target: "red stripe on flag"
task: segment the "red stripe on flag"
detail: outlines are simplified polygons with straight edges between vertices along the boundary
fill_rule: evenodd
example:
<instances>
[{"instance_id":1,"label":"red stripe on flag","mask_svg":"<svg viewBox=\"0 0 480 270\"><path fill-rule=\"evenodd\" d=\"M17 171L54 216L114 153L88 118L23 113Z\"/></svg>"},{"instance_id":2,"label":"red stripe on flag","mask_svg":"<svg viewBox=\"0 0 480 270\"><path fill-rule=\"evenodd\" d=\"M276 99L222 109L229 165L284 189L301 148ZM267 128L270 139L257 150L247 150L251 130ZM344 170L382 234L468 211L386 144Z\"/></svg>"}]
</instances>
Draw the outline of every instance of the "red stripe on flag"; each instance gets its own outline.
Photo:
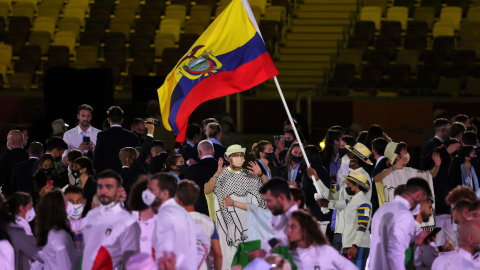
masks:
<instances>
[{"instance_id":1,"label":"red stripe on flag","mask_svg":"<svg viewBox=\"0 0 480 270\"><path fill-rule=\"evenodd\" d=\"M243 65L232 71L223 71L199 82L189 93L185 98L176 116L176 123L179 130L176 140L178 142L184 142L188 118L193 111L201 104L209 100L233 94L250 89L265 81L279 74L269 54L267 52L262 54L254 60Z\"/></svg>"},{"instance_id":2,"label":"red stripe on flag","mask_svg":"<svg viewBox=\"0 0 480 270\"><path fill-rule=\"evenodd\" d=\"M108 251L105 247L101 246L94 261L93 265L92 270L109 270L113 269L113 264L111 256Z\"/></svg>"}]
</instances>

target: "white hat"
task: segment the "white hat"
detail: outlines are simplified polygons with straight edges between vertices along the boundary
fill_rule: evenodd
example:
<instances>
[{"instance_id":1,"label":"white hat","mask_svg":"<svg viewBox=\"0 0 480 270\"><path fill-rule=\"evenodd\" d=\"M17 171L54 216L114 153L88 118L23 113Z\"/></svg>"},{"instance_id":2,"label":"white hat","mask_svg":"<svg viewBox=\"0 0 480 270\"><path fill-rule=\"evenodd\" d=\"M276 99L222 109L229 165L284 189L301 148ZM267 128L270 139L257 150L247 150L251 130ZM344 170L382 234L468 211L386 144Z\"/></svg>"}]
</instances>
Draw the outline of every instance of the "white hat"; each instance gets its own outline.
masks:
<instances>
[{"instance_id":1,"label":"white hat","mask_svg":"<svg viewBox=\"0 0 480 270\"><path fill-rule=\"evenodd\" d=\"M57 135L62 133L65 132L65 128L67 128L70 126L64 122L63 119L58 119L54 121L51 126L52 126L53 131L52 135Z\"/></svg>"},{"instance_id":2,"label":"white hat","mask_svg":"<svg viewBox=\"0 0 480 270\"><path fill-rule=\"evenodd\" d=\"M242 148L240 145L236 144L235 144L228 147L225 153L226 157L228 157L232 154L236 153L241 152L244 154L245 154L246 148Z\"/></svg>"},{"instance_id":3,"label":"white hat","mask_svg":"<svg viewBox=\"0 0 480 270\"><path fill-rule=\"evenodd\" d=\"M390 164L394 164L393 163L398 155L395 153L395 151L398 145L398 143L393 142L389 142L386 147L385 150L384 155L390 160Z\"/></svg>"}]
</instances>

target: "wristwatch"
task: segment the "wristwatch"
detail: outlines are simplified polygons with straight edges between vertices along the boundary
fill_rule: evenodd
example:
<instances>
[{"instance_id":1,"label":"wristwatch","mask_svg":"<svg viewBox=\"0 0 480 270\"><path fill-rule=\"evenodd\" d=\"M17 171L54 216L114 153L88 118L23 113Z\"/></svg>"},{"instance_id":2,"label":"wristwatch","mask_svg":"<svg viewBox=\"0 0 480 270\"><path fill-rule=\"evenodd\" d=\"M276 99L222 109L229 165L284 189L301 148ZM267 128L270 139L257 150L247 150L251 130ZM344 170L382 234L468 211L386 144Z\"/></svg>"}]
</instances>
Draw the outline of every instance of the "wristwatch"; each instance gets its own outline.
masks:
<instances>
[{"instance_id":1,"label":"wristwatch","mask_svg":"<svg viewBox=\"0 0 480 270\"><path fill-rule=\"evenodd\" d=\"M262 172L261 175L258 176L261 177L265 174Z\"/></svg>"}]
</instances>

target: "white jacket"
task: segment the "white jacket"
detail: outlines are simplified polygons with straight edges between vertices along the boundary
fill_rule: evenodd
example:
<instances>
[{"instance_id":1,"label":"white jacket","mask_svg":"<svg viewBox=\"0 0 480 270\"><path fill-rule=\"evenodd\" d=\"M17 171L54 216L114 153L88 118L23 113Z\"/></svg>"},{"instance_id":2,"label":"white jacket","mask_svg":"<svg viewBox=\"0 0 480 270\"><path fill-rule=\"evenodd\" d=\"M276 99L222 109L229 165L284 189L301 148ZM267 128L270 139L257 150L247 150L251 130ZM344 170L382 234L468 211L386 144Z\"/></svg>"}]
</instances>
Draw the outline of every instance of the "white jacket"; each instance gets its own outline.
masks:
<instances>
[{"instance_id":1,"label":"white jacket","mask_svg":"<svg viewBox=\"0 0 480 270\"><path fill-rule=\"evenodd\" d=\"M312 245L307 248L296 248L294 251L290 252L293 260L299 270L315 270L319 269L324 270L358 270L358 268L351 262L343 256L336 250L332 247L328 245L316 246Z\"/></svg>"},{"instance_id":2,"label":"white jacket","mask_svg":"<svg viewBox=\"0 0 480 270\"><path fill-rule=\"evenodd\" d=\"M45 261L44 270L55 270L59 269L72 270L76 270L80 267L81 253L77 247L71 235L64 230L57 230L51 229L48 234L48 240L47 244L43 248L43 254Z\"/></svg>"},{"instance_id":3,"label":"white jacket","mask_svg":"<svg viewBox=\"0 0 480 270\"><path fill-rule=\"evenodd\" d=\"M39 248L28 224L23 218L17 216L16 223L10 223L7 227L7 231L11 239L15 254L15 269L21 270L26 269L30 269L32 259L42 264L44 263L42 248Z\"/></svg>"},{"instance_id":4,"label":"white jacket","mask_svg":"<svg viewBox=\"0 0 480 270\"><path fill-rule=\"evenodd\" d=\"M372 206L369 200L367 200L366 196L363 192L359 192L351 198L346 207L344 212L345 216L345 225L344 230L342 234L342 242L343 248L350 248L354 244L360 247L370 248L370 231L369 229L371 217L371 210Z\"/></svg>"},{"instance_id":5,"label":"white jacket","mask_svg":"<svg viewBox=\"0 0 480 270\"><path fill-rule=\"evenodd\" d=\"M82 268L83 270L98 269L101 265L102 269L114 269L120 265L120 263L126 264L130 257L140 252L140 243L141 229L134 217L117 203L113 206L107 207L102 205L89 211L85 219L85 227L83 232L84 240L84 246Z\"/></svg>"},{"instance_id":6,"label":"white jacket","mask_svg":"<svg viewBox=\"0 0 480 270\"><path fill-rule=\"evenodd\" d=\"M371 237L369 265L369 270L400 270L405 269L405 252L412 241L416 230L414 218L410 210L411 207L409 202L401 196L397 196L394 200L384 205L377 210L375 215L372 220L371 225Z\"/></svg>"},{"instance_id":7,"label":"white jacket","mask_svg":"<svg viewBox=\"0 0 480 270\"><path fill-rule=\"evenodd\" d=\"M15 269L15 253L13 247L8 240L0 240L0 261L2 262L0 265L0 270L8 270Z\"/></svg>"},{"instance_id":8,"label":"white jacket","mask_svg":"<svg viewBox=\"0 0 480 270\"><path fill-rule=\"evenodd\" d=\"M472 255L468 252L461 248L456 251L451 251L444 255L438 257L434 262L431 269L434 270L450 270L454 269L465 270L476 270L480 269L480 268L473 259Z\"/></svg>"},{"instance_id":9,"label":"white jacket","mask_svg":"<svg viewBox=\"0 0 480 270\"><path fill-rule=\"evenodd\" d=\"M199 268L203 262L209 251L210 245L209 241L202 230L195 222L190 214L185 209L180 206L171 198L164 202L160 207L156 217L156 226L153 233L152 240L152 245L155 251L155 257L158 263L165 250L169 255L173 251L176 255L176 269L189 270L195 270ZM200 253L201 249L204 252ZM197 239L199 240L197 245Z\"/></svg>"}]
</instances>

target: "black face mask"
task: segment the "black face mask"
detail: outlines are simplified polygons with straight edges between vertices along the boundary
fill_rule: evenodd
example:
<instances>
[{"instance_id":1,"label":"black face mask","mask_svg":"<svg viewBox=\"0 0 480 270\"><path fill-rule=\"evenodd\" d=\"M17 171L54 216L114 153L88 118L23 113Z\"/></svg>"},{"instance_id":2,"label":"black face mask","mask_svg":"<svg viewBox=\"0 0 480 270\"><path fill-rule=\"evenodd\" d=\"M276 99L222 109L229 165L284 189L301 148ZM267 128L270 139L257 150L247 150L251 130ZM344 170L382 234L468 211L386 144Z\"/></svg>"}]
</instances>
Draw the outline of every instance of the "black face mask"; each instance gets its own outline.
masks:
<instances>
[{"instance_id":1,"label":"black face mask","mask_svg":"<svg viewBox=\"0 0 480 270\"><path fill-rule=\"evenodd\" d=\"M477 167L480 165L480 159L477 157L471 157L470 164L471 162L472 166Z\"/></svg>"},{"instance_id":2,"label":"black face mask","mask_svg":"<svg viewBox=\"0 0 480 270\"><path fill-rule=\"evenodd\" d=\"M177 171L181 173L179 174L184 174L186 173L188 169L188 165L186 164L182 165L178 165L177 167Z\"/></svg>"},{"instance_id":3,"label":"black face mask","mask_svg":"<svg viewBox=\"0 0 480 270\"><path fill-rule=\"evenodd\" d=\"M78 179L79 178L81 174L79 170L72 170L72 176L76 179Z\"/></svg>"},{"instance_id":4,"label":"black face mask","mask_svg":"<svg viewBox=\"0 0 480 270\"><path fill-rule=\"evenodd\" d=\"M285 140L285 147L290 148L291 145L293 144L294 140Z\"/></svg>"},{"instance_id":5,"label":"black face mask","mask_svg":"<svg viewBox=\"0 0 480 270\"><path fill-rule=\"evenodd\" d=\"M47 169L42 169L43 173L46 175L52 175L52 173L54 169L55 168L51 168Z\"/></svg>"},{"instance_id":6,"label":"black face mask","mask_svg":"<svg viewBox=\"0 0 480 270\"><path fill-rule=\"evenodd\" d=\"M271 163L273 163L276 159L276 157L274 153L273 152L271 153L265 153L265 159L266 159Z\"/></svg>"},{"instance_id":7,"label":"black face mask","mask_svg":"<svg viewBox=\"0 0 480 270\"><path fill-rule=\"evenodd\" d=\"M303 160L303 156L300 157L294 156L292 153L290 157L291 159L294 163L298 164Z\"/></svg>"},{"instance_id":8,"label":"black face mask","mask_svg":"<svg viewBox=\"0 0 480 270\"><path fill-rule=\"evenodd\" d=\"M347 194L351 196L355 195L355 192L350 188L352 187L346 187L345 191L346 191Z\"/></svg>"},{"instance_id":9,"label":"black face mask","mask_svg":"<svg viewBox=\"0 0 480 270\"><path fill-rule=\"evenodd\" d=\"M339 158L341 158L350 151L347 150L349 149L344 148L340 148L339 151Z\"/></svg>"},{"instance_id":10,"label":"black face mask","mask_svg":"<svg viewBox=\"0 0 480 270\"><path fill-rule=\"evenodd\" d=\"M55 160L55 163L61 162L62 161L62 157L60 154L57 158L56 156L54 160Z\"/></svg>"}]
</instances>

